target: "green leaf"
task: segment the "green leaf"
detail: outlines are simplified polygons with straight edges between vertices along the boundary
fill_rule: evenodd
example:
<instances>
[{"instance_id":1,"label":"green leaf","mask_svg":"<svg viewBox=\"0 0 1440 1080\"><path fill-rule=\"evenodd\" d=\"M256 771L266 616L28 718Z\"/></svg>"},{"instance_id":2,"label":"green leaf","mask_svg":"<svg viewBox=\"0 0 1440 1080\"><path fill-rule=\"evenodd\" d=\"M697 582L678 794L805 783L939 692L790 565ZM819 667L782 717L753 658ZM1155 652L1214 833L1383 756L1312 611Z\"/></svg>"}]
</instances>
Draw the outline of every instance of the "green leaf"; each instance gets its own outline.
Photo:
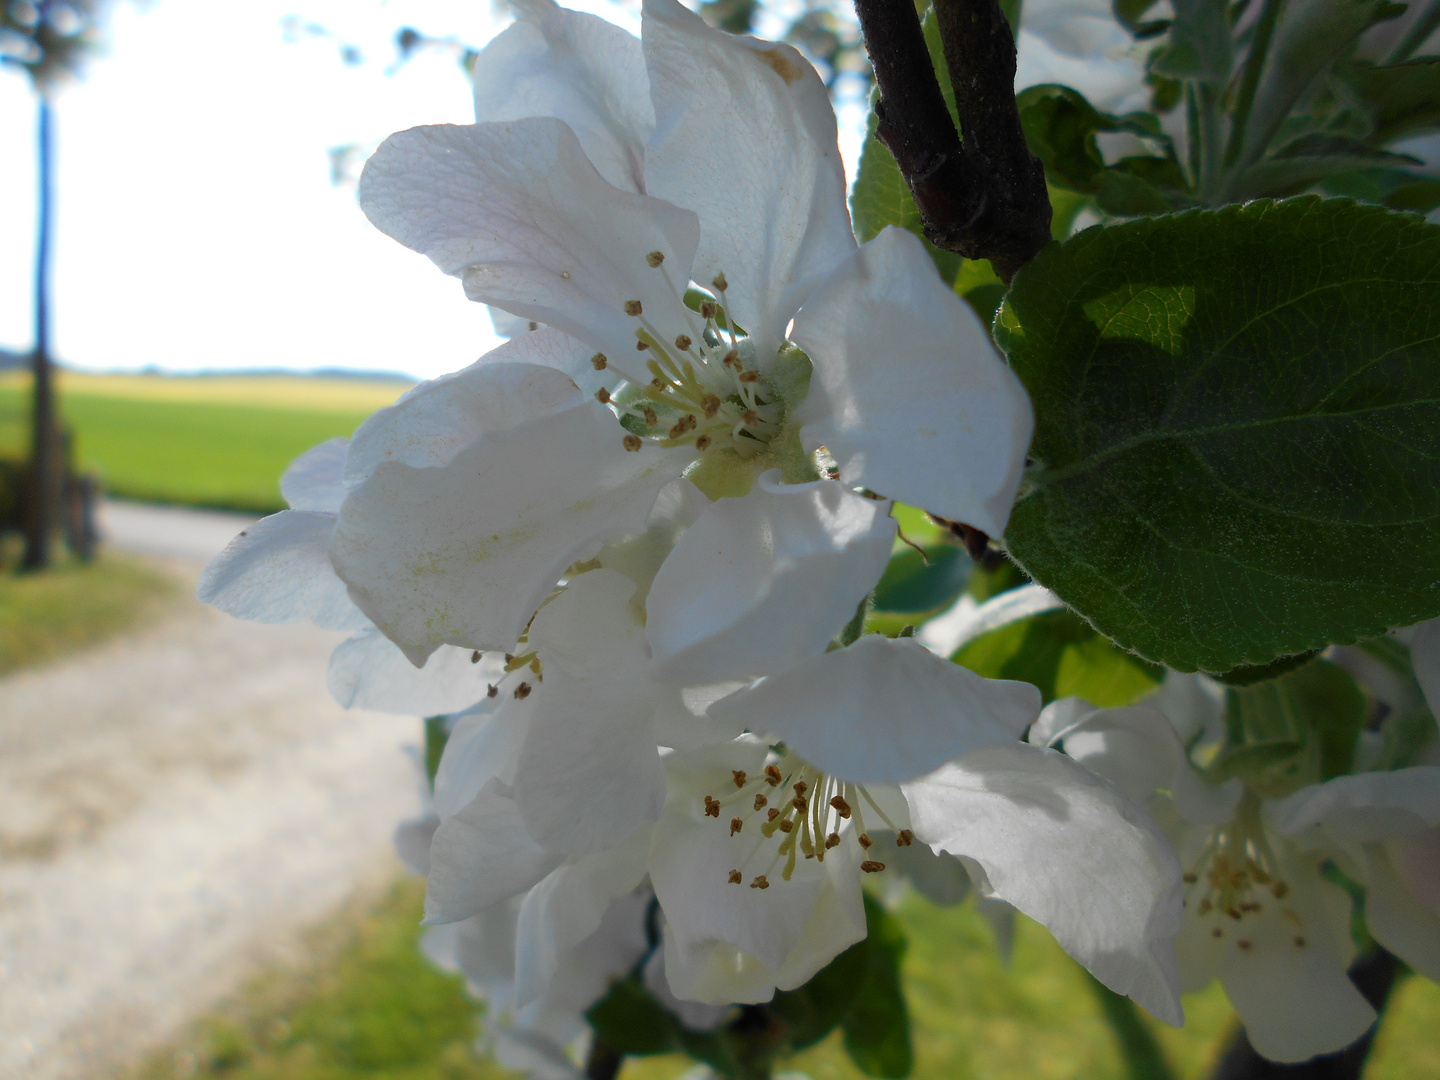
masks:
<instances>
[{"instance_id":1,"label":"green leaf","mask_svg":"<svg viewBox=\"0 0 1440 1080\"><path fill-rule=\"evenodd\" d=\"M1317 656L1320 650L1310 650L1293 656L1285 656L1267 664L1238 667L1218 675L1217 678L1228 685L1239 687L1249 686L1278 677L1302 666Z\"/></svg>"},{"instance_id":2,"label":"green leaf","mask_svg":"<svg viewBox=\"0 0 1440 1080\"><path fill-rule=\"evenodd\" d=\"M844 951L804 985L796 990L777 993L766 1008L785 1023L787 1048L792 1051L798 1051L819 1042L843 1021L855 1003L869 971L871 959L869 938Z\"/></svg>"},{"instance_id":3,"label":"green leaf","mask_svg":"<svg viewBox=\"0 0 1440 1080\"><path fill-rule=\"evenodd\" d=\"M427 780L432 790L440 761L449 736L448 716L440 715L424 719L424 755Z\"/></svg>"},{"instance_id":4,"label":"green leaf","mask_svg":"<svg viewBox=\"0 0 1440 1080\"><path fill-rule=\"evenodd\" d=\"M667 1053L677 1048L677 1024L671 1015L632 976L614 982L605 996L588 1009L586 1017L598 1040L622 1054L640 1056Z\"/></svg>"},{"instance_id":5,"label":"green leaf","mask_svg":"<svg viewBox=\"0 0 1440 1080\"><path fill-rule=\"evenodd\" d=\"M924 553L907 547L893 555L875 591L874 609L883 612L918 613L936 611L953 603L967 586L973 564L967 555L956 547L944 544L926 548Z\"/></svg>"},{"instance_id":6,"label":"green leaf","mask_svg":"<svg viewBox=\"0 0 1440 1080\"><path fill-rule=\"evenodd\" d=\"M1026 681L1039 688L1045 703L1067 696L1079 696L1102 708L1129 705L1155 688L1163 676L1163 670L1119 649L1070 611L1052 611L1007 625L966 644L953 656L954 661L985 677Z\"/></svg>"},{"instance_id":7,"label":"green leaf","mask_svg":"<svg viewBox=\"0 0 1440 1080\"><path fill-rule=\"evenodd\" d=\"M1420 133L1440 125L1440 59L1429 57L1398 64L1378 67L1356 64L1344 74L1345 79L1371 110L1372 143L1382 145L1411 134Z\"/></svg>"},{"instance_id":8,"label":"green leaf","mask_svg":"<svg viewBox=\"0 0 1440 1080\"><path fill-rule=\"evenodd\" d=\"M906 939L898 922L886 913L883 907L867 893L864 898L867 923L867 967L853 1005L843 1022L845 1049L858 1068L868 1076L887 1078L906 1078L914 1067L908 1012L901 983L901 964L906 947Z\"/></svg>"},{"instance_id":9,"label":"green leaf","mask_svg":"<svg viewBox=\"0 0 1440 1080\"><path fill-rule=\"evenodd\" d=\"M1440 616L1440 229L1419 219L1349 202L1307 198L1169 215L1089 230L1044 251L1019 273L995 326L997 338L1032 397L1037 421L1029 472L1005 537L1009 553L1027 573L1122 647L1178 669L1223 672Z\"/></svg>"},{"instance_id":10,"label":"green leaf","mask_svg":"<svg viewBox=\"0 0 1440 1080\"><path fill-rule=\"evenodd\" d=\"M1233 61L1230 27L1228 23L1226 0L1173 0L1174 18L1167 45L1154 59L1151 66L1158 73L1181 79L1193 79L1219 86L1228 79Z\"/></svg>"},{"instance_id":11,"label":"green leaf","mask_svg":"<svg viewBox=\"0 0 1440 1080\"><path fill-rule=\"evenodd\" d=\"M870 131L863 145L860 164L851 196L851 211L857 237L862 244L890 225L898 226L921 237L942 278L952 286L966 261L955 252L943 251L924 239L923 226L918 209L891 153L874 135L874 119L872 114Z\"/></svg>"}]
</instances>

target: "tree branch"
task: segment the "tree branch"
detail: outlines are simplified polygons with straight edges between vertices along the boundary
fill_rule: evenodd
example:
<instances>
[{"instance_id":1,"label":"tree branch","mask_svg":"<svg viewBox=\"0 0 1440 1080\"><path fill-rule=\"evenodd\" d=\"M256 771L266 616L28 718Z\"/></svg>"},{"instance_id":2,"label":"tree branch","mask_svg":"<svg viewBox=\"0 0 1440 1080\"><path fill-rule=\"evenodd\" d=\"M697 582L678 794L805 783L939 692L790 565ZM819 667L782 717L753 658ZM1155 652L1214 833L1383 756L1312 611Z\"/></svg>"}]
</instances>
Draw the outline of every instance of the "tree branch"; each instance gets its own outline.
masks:
<instances>
[{"instance_id":1,"label":"tree branch","mask_svg":"<svg viewBox=\"0 0 1440 1080\"><path fill-rule=\"evenodd\" d=\"M892 152L920 211L928 239L937 246L973 259L988 258L1005 282L1049 241L1050 206L1041 163L1028 152L1012 91L1016 67L1014 39L996 0L933 0L964 139L956 132L932 67L920 23L911 0L856 0L856 8L879 90L876 137Z\"/></svg>"}]
</instances>

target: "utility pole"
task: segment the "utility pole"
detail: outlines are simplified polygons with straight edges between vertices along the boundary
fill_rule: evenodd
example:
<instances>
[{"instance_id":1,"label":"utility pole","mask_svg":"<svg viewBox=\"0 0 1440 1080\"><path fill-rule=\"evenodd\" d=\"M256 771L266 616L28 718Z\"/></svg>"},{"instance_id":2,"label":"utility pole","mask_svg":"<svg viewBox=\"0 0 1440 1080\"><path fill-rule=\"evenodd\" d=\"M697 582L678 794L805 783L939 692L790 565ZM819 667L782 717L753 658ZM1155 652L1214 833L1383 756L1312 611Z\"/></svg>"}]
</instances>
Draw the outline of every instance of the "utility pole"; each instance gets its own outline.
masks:
<instances>
[{"instance_id":1,"label":"utility pole","mask_svg":"<svg viewBox=\"0 0 1440 1080\"><path fill-rule=\"evenodd\" d=\"M32 439L27 513L24 522L25 547L22 565L27 570L43 569L49 565L50 539L55 520L58 489L56 432L49 335L49 304L53 206L53 116L48 93L43 87L37 94L38 217L34 283L34 325Z\"/></svg>"}]
</instances>

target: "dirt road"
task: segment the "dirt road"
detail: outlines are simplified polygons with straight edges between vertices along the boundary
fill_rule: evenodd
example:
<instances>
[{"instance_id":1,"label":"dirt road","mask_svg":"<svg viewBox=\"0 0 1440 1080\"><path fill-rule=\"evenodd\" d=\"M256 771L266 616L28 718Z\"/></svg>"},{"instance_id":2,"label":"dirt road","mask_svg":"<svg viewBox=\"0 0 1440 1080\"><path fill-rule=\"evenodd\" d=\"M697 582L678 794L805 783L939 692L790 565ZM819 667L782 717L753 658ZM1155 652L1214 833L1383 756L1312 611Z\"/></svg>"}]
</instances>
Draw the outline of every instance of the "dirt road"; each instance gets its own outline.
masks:
<instances>
[{"instance_id":1,"label":"dirt road","mask_svg":"<svg viewBox=\"0 0 1440 1080\"><path fill-rule=\"evenodd\" d=\"M105 1076L160 1042L235 986L260 962L293 949L299 934L360 889L377 889L397 872L388 841L395 823L417 807L416 771L408 751L419 739L415 720L339 709L324 688L325 661L338 636L307 627L262 627L221 616L191 600L158 626L45 668L0 680L0 1077L59 1078ZM163 556L190 596L203 561L247 520L123 505L107 509L116 545Z\"/></svg>"}]
</instances>

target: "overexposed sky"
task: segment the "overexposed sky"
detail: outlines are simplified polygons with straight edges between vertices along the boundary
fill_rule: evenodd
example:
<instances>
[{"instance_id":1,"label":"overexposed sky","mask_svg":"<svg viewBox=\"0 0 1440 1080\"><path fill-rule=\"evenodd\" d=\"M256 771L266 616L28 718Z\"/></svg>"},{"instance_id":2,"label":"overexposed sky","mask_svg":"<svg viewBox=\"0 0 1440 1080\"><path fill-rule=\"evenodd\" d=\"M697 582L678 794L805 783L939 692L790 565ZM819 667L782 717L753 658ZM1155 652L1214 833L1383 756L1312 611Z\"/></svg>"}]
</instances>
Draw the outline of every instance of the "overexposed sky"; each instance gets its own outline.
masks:
<instances>
[{"instance_id":1,"label":"overexposed sky","mask_svg":"<svg viewBox=\"0 0 1440 1080\"><path fill-rule=\"evenodd\" d=\"M355 202L353 186L333 186L328 149L350 143L374 144L394 130L428 123L473 121L468 82L452 55L419 54L392 75L394 32L403 25L481 46L510 20L493 0L155 0L138 6L123 0L115 5L109 53L93 62L85 79L61 93L56 109L57 169L53 336L55 356L77 368L131 370L152 366L167 370L336 367L397 371L428 378L465 365L497 343L484 307L465 301L460 284L370 226ZM34 221L34 103L24 74L0 68L0 347L27 351L32 341L31 291ZM582 0L570 3L638 31L639 0ZM328 27L334 38L284 32L287 15ZM345 66L336 39L359 47L365 63ZM850 159L858 143L853 115L844 148Z\"/></svg>"}]
</instances>

